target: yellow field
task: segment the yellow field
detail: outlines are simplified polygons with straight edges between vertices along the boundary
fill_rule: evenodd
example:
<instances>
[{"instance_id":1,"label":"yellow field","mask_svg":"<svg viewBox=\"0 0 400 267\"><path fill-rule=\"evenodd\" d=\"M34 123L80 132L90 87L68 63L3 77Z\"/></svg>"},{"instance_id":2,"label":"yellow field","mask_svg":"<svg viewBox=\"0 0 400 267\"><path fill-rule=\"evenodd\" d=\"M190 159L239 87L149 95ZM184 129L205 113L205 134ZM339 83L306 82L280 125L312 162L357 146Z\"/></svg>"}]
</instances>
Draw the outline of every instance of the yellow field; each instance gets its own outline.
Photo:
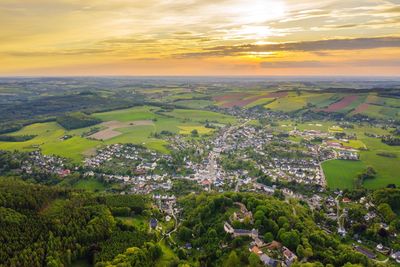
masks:
<instances>
[{"instance_id":1,"label":"yellow field","mask_svg":"<svg viewBox=\"0 0 400 267\"><path fill-rule=\"evenodd\" d=\"M179 133L185 135L190 135L193 130L197 130L199 134L208 134L214 131L212 130L214 129L207 128L203 126L179 126L178 128L180 129Z\"/></svg>"}]
</instances>

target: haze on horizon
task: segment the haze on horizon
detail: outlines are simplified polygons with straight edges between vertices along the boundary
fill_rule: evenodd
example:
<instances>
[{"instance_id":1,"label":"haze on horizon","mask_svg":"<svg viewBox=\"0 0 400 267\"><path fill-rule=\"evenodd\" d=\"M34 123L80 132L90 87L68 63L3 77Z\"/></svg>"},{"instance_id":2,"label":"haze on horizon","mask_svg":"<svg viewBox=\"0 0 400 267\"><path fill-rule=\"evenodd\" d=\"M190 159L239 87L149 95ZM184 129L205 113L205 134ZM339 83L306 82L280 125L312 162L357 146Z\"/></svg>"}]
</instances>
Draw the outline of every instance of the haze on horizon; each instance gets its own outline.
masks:
<instances>
[{"instance_id":1,"label":"haze on horizon","mask_svg":"<svg viewBox=\"0 0 400 267\"><path fill-rule=\"evenodd\" d=\"M40 76L63 75L344 75L367 76L398 76L400 72L400 0L354 0L350 1L332 0L319 1L305 0L150 0L143 1L133 0L1 0L0 5L0 54L1 60L0 75L36 75Z\"/></svg>"}]
</instances>

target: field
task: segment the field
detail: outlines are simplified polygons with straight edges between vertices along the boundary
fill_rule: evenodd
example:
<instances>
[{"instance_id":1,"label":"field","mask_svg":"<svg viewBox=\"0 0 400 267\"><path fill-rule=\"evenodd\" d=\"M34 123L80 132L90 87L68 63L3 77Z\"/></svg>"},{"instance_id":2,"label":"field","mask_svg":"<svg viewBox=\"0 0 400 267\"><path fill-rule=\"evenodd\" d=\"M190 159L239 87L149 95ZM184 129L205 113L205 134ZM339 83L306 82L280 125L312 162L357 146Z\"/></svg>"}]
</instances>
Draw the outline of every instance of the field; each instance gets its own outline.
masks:
<instances>
[{"instance_id":1,"label":"field","mask_svg":"<svg viewBox=\"0 0 400 267\"><path fill-rule=\"evenodd\" d=\"M207 128L203 126L180 126L179 129L180 129L179 133L184 135L188 135L192 133L193 130L198 130L196 131L200 134L208 134L214 131L212 130L214 129Z\"/></svg>"},{"instance_id":2,"label":"field","mask_svg":"<svg viewBox=\"0 0 400 267\"><path fill-rule=\"evenodd\" d=\"M354 180L358 173L362 172L365 168L365 164L361 161L334 160L330 160L322 163L322 165L326 178L328 186L332 189L340 188L338 189L352 188L354 184Z\"/></svg>"},{"instance_id":3,"label":"field","mask_svg":"<svg viewBox=\"0 0 400 267\"><path fill-rule=\"evenodd\" d=\"M255 94L243 93L233 93L214 97L214 101L216 101L219 106L227 108L234 107L251 107L257 105L265 104L266 102L270 102L274 99L278 99L286 96L288 92L273 92L253 95Z\"/></svg>"},{"instance_id":4,"label":"field","mask_svg":"<svg viewBox=\"0 0 400 267\"><path fill-rule=\"evenodd\" d=\"M89 191L101 191L105 189L105 186L100 182L96 180L92 179L87 179L89 180L80 180L76 183L74 184L74 188L77 189L81 189Z\"/></svg>"},{"instance_id":5,"label":"field","mask_svg":"<svg viewBox=\"0 0 400 267\"><path fill-rule=\"evenodd\" d=\"M166 245L164 240L158 243L161 246L163 253L161 257L156 264L156 267L161 267L168 266L169 263L173 261L178 259L178 258L168 245Z\"/></svg>"},{"instance_id":6,"label":"field","mask_svg":"<svg viewBox=\"0 0 400 267\"><path fill-rule=\"evenodd\" d=\"M145 231L148 229L149 225L148 220L149 222L149 219L144 217L145 216L138 215L136 215L132 217L116 217L119 219L125 224L133 226L141 230Z\"/></svg>"},{"instance_id":7,"label":"field","mask_svg":"<svg viewBox=\"0 0 400 267\"><path fill-rule=\"evenodd\" d=\"M175 101L174 104L188 108L195 109L200 109L213 105L213 102L209 100L181 100L179 101Z\"/></svg>"},{"instance_id":8,"label":"field","mask_svg":"<svg viewBox=\"0 0 400 267\"><path fill-rule=\"evenodd\" d=\"M116 121L109 121L101 123L100 126L104 127L105 129L95 133L89 136L91 138L99 140L107 140L120 135L123 133L117 130L119 129L130 128L130 127L141 126L154 125L153 121L147 120L139 120L137 121L124 122Z\"/></svg>"},{"instance_id":9,"label":"field","mask_svg":"<svg viewBox=\"0 0 400 267\"><path fill-rule=\"evenodd\" d=\"M24 142L0 142L0 149L7 150L16 150L31 151L40 147L44 154L53 154L69 158L77 162L83 159L82 154L89 149L96 147L101 144L100 142L86 139L79 136L75 136L66 140L60 139L69 132L54 122L50 122L48 123L38 123L27 126L20 130L12 134L17 136L22 135L38 135L34 138Z\"/></svg>"},{"instance_id":10,"label":"field","mask_svg":"<svg viewBox=\"0 0 400 267\"><path fill-rule=\"evenodd\" d=\"M334 94L326 93L328 94L308 93L303 92L299 94L295 92L291 92L285 95L266 105L264 107L269 109L282 111L285 112L290 112L300 110L305 108L309 106L310 107L323 108L327 106L336 100Z\"/></svg>"},{"instance_id":11,"label":"field","mask_svg":"<svg viewBox=\"0 0 400 267\"><path fill-rule=\"evenodd\" d=\"M359 96L355 95L350 95L344 97L339 101L330 105L325 109L323 109L323 111L328 112L339 112L347 108L353 104L351 103L353 103L359 99Z\"/></svg>"},{"instance_id":12,"label":"field","mask_svg":"<svg viewBox=\"0 0 400 267\"><path fill-rule=\"evenodd\" d=\"M164 153L169 153L167 147L168 143L164 140L152 137L153 133L164 131L168 131L174 133L188 134L189 130L197 129L200 134L212 133L212 129L205 128L204 123L209 122L224 124L235 123L236 119L234 117L209 111L188 109L177 109L170 111L163 111L160 107L146 106L140 106L133 108L93 114L94 117L101 119L103 122L95 127L100 127L100 131L87 138L80 136L84 133L89 131L91 127L68 131L55 122L38 123L27 126L20 130L11 134L16 136L27 135L37 135L33 139L23 142L0 142L0 149L7 150L16 150L31 151L40 148L44 154L51 155L52 154L68 158L75 162L81 162L85 155L92 154L96 149L108 144L125 143L141 144L151 149ZM68 135L73 137L64 140L62 137Z\"/></svg>"}]
</instances>

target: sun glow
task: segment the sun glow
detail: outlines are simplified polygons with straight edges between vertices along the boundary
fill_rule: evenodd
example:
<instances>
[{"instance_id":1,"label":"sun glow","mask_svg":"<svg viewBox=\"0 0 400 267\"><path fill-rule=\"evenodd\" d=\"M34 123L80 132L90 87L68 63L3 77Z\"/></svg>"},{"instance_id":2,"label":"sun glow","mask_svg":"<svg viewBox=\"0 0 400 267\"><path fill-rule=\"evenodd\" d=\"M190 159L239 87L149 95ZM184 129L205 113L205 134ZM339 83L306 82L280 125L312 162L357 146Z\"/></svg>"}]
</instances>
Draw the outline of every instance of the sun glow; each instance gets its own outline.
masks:
<instances>
[{"instance_id":1,"label":"sun glow","mask_svg":"<svg viewBox=\"0 0 400 267\"><path fill-rule=\"evenodd\" d=\"M283 1L277 0L258 0L250 1L236 0L231 6L228 10L231 15L236 17L238 22L246 24L249 23L261 23L283 17L285 14L285 5Z\"/></svg>"}]
</instances>

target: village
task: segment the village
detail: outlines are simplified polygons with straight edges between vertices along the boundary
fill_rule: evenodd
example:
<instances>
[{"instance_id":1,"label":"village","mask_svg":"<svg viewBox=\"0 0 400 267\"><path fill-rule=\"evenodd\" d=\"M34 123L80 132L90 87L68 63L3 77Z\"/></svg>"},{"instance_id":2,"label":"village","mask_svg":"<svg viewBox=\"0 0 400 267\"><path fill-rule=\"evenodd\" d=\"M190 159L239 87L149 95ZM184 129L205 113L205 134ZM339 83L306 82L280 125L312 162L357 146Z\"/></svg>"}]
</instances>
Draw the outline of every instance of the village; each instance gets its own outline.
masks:
<instances>
[{"instance_id":1,"label":"village","mask_svg":"<svg viewBox=\"0 0 400 267\"><path fill-rule=\"evenodd\" d=\"M275 131L267 127L261 127L254 124L252 119L243 118L238 125L229 125L217 130L214 135L194 141L182 135L167 136L172 154L159 153L138 145L126 144L115 144L106 146L98 150L91 156L85 158L81 165L70 164L60 157L43 155L40 151L30 152L23 162L20 172L33 175L38 169L62 178L78 172L85 179L96 179L108 184L121 184L117 192L121 194L144 194L153 195L154 202L165 215L165 221L175 220L175 225L179 225L179 210L173 184L177 181L195 182L201 190L208 192L256 192L269 195L280 193L287 199L294 199L305 202L313 211L322 214L318 226L328 234L336 234L353 242L353 249L371 259L377 260L379 255L390 257L400 263L400 252L377 241L364 240L355 234L354 225L362 224L366 229L379 227L379 234L396 237L398 233L389 230L389 226L384 221L377 206L365 195L357 199L352 199L340 190L325 191L327 185L321 163L333 159L338 159L355 161L359 160L359 150L345 145L348 141L345 136L338 139L334 133L312 130ZM290 266L297 258L296 254L276 241L264 242L256 229L251 230L237 229L232 226L235 220L243 220L252 221L252 216L243 204L237 203L241 211L234 214L224 225L225 231L233 236L248 236L253 240L249 245L249 251L255 253L266 266ZM312 190L306 193L287 187L286 182L308 186ZM261 174L270 182L260 180ZM153 220L152 226L157 228L157 223ZM361 216L354 217L354 210ZM299 142L297 137L304 141Z\"/></svg>"}]
</instances>

